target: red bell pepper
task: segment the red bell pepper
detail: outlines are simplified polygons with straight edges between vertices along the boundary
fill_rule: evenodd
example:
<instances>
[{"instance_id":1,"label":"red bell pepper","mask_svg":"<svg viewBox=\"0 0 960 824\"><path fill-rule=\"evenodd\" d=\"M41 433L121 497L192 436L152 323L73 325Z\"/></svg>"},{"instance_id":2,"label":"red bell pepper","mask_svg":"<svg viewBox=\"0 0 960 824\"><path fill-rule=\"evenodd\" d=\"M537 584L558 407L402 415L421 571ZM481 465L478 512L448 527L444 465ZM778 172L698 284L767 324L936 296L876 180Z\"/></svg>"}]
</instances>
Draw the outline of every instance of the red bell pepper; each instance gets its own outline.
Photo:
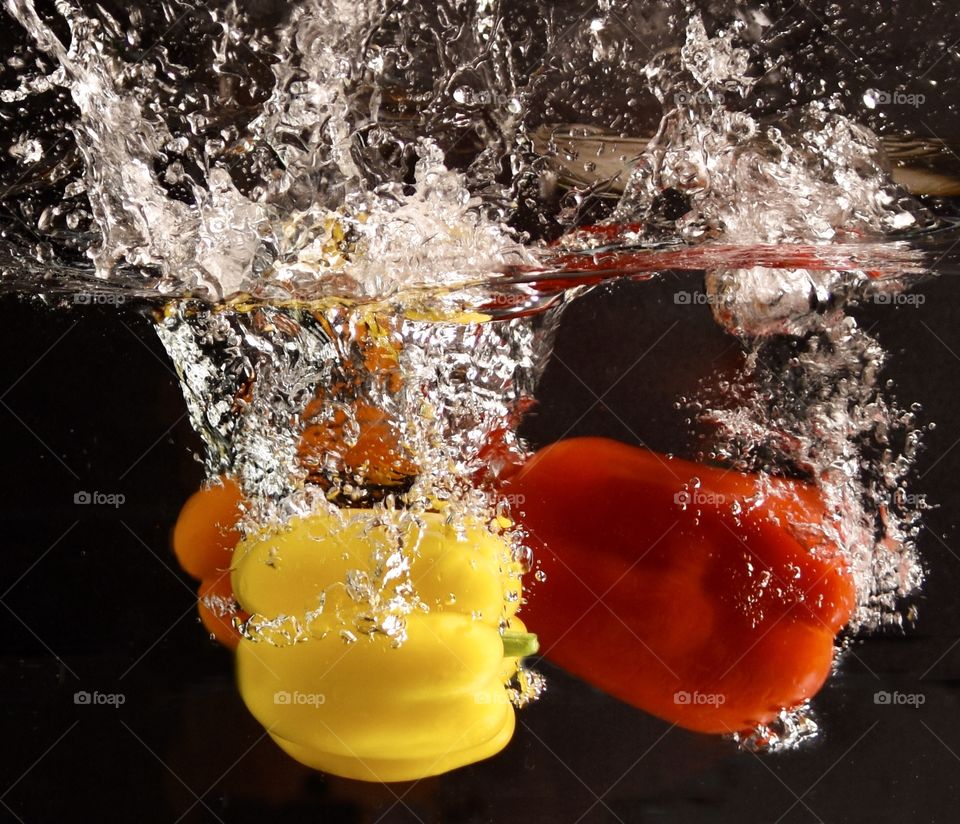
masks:
<instances>
[{"instance_id":1,"label":"red bell pepper","mask_svg":"<svg viewBox=\"0 0 960 824\"><path fill-rule=\"evenodd\" d=\"M857 601L854 583L836 544L824 535L830 516L815 488L796 481L760 478L671 458L604 439L588 438L562 441L539 451L504 487L516 502L545 582L534 587L520 614L540 639L542 655L620 699L689 729L712 733L740 732L771 721L781 709L797 705L814 695L831 672L835 635L849 619Z\"/></svg>"}]
</instances>

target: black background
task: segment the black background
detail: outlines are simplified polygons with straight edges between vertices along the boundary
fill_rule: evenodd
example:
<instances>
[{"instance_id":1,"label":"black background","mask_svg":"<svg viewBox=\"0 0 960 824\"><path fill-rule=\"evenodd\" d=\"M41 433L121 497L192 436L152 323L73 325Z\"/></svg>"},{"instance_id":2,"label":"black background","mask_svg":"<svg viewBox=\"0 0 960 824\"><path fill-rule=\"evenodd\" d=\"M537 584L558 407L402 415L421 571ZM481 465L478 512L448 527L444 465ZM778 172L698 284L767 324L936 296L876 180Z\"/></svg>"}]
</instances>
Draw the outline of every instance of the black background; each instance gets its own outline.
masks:
<instances>
[{"instance_id":1,"label":"black background","mask_svg":"<svg viewBox=\"0 0 960 824\"><path fill-rule=\"evenodd\" d=\"M614 700L543 663L550 690L541 702L521 712L516 737L499 757L416 785L373 786L314 774L282 755L245 711L233 685L230 655L211 643L195 618L193 583L175 567L168 536L179 506L203 477L174 376L147 321L132 311L93 308L59 311L10 297L0 302L0 436L4 457L0 494L4 531L0 577L3 746L0 814L25 821L94 820L270 822L319 821L573 822L577 821L954 822L960 766L958 564L957 518L960 427L955 416L960 344L952 277L921 284L923 306L874 306L857 314L891 352L888 370L901 403L921 402L923 420L937 422L918 463L914 492L927 492L939 508L927 513L920 543L928 572L915 628L865 637L814 702L823 734L800 751L757 757L723 740L678 730ZM568 308L542 385L540 406L524 425L535 444L573 435L601 434L663 450L690 450L689 430L673 403L705 376L734 362L738 344L715 327L705 306L675 304L676 290L702 288L701 276L691 273L597 289ZM124 494L121 508L74 505L77 490ZM123 693L122 707L75 705L77 690ZM883 706L873 702L877 690L922 694L923 706Z\"/></svg>"},{"instance_id":2,"label":"black background","mask_svg":"<svg viewBox=\"0 0 960 824\"><path fill-rule=\"evenodd\" d=\"M280 753L244 708L233 684L231 655L210 642L196 619L194 582L178 570L168 543L178 508L203 477L176 380L149 323L128 307L58 310L12 297L0 298L0 639L0 821L277 822L790 822L955 822L960 794L960 639L958 518L960 319L951 275L922 284L923 306L874 306L857 314L892 354L887 371L901 404L921 403L920 420L937 422L918 461L913 492L926 493L937 508L927 513L920 544L927 572L916 627L863 637L813 704L823 731L816 741L796 752L754 756L721 739L678 731L542 663L550 688L543 700L520 713L517 734L504 752L491 760L416 784L370 785L315 774ZM540 392L541 403L523 427L535 446L568 436L596 434L690 454L690 432L673 403L702 379L735 363L738 344L715 327L706 306L675 304L674 292L702 288L702 277L692 274L597 289L568 308ZM885 121L858 105L864 88L877 86L927 94L925 109L884 111L891 129L955 135L956 3L849 3L839 41L823 23L831 3L773 3L787 20L771 49L791 52L815 76L846 80L843 96L851 111L879 128ZM80 690L123 694L123 707L76 705L73 694ZM119 509L73 504L80 490L126 496ZM876 705L877 691L922 695L922 707ZM22 37L5 16L0 23L0 41Z\"/></svg>"}]
</instances>

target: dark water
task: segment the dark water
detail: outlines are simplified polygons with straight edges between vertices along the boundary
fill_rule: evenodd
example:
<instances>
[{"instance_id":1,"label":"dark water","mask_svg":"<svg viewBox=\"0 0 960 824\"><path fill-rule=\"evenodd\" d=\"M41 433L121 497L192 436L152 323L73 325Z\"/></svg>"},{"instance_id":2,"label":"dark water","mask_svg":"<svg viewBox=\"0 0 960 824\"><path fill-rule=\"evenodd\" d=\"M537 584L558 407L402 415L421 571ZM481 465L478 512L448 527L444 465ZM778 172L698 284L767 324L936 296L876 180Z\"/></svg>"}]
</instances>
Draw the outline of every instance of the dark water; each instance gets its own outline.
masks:
<instances>
[{"instance_id":1,"label":"dark water","mask_svg":"<svg viewBox=\"0 0 960 824\"><path fill-rule=\"evenodd\" d=\"M907 489L935 505L920 514L918 547L926 574L924 588L899 608L917 621L859 638L813 705L822 733L797 751L754 756L729 742L670 728L541 662L550 684L544 700L520 713L518 732L504 753L486 762L411 785L371 786L313 773L281 754L245 710L234 686L230 656L207 640L195 616L195 586L177 569L168 537L180 504L201 483L203 446L188 424L180 386L150 326L131 305L79 306L54 312L38 298L0 297L0 428L5 458L0 497L6 552L0 574L2 699L0 709L8 744L0 773L0 813L11 820L473 822L954 821L958 794L960 639L958 518L960 429L955 413L960 366L960 317L954 294L958 244L950 226L923 242L930 252L920 268L934 272L898 300L869 300L851 313L888 351L889 400L904 409L918 403L917 425L928 430ZM684 273L656 270L647 282L608 284L575 301L564 314L554 352L522 431L534 447L577 435L602 435L664 451L695 454L700 430L676 404L738 370L741 345L715 323L705 303L676 297L706 293L696 261ZM750 110L757 118L834 94L846 113L888 137L930 140L938 146L934 171L951 173L958 122L953 89L960 59L956 11L949 2L919 9L905 4L783 4L758 7L776 23L755 52L788 57L789 68L771 67ZM530 109L556 120L609 125L624 105L628 87L595 68L605 62L639 66L670 39L670 28L654 26L662 5L588 3L492 4L521 33L528 20L551 19L551 43L533 26L531 66L552 48L569 86L536 83ZM72 277L90 278L83 252L94 234L60 231L70 215L42 216L81 164L58 143L72 114L65 92L56 90L3 110L2 145L13 145L27 121L53 162L66 161L68 178L36 182L9 153L0 172L0 262L6 284L41 292L53 271L74 305ZM541 240L612 213L610 199L591 195L572 204L551 196L510 212L511 226ZM438 115L428 128L460 167L477 169L475 187L501 206L499 169L482 157L483 140L460 143L463 122L480 135L486 109L469 107L449 122ZM169 5L147 19L144 31L169 40L166 57L183 62L212 34L207 9ZM657 101L647 91L623 129L638 134L657 125ZM259 25L272 26L282 17L276 3L256 2L246 9ZM696 5L710 29L731 16L727 3ZM152 289L157 271L119 265L121 278ZM0 39L21 55L26 36L5 17ZM583 25L596 11L607 21L596 45ZM879 106L865 103L871 88L905 96ZM955 200L926 198L926 206L955 218ZM65 35L52 4L37 3L46 22ZM110 497L117 505L75 503L81 492ZM7 63L0 76L10 89L23 68ZM264 100L231 98L232 115ZM155 62L140 44L131 44L129 59ZM652 26L649 42L631 37L641 24ZM218 78L187 72L199 88ZM99 303L86 285L84 304Z\"/></svg>"},{"instance_id":2,"label":"dark water","mask_svg":"<svg viewBox=\"0 0 960 824\"><path fill-rule=\"evenodd\" d=\"M233 685L230 656L206 640L195 619L193 585L176 567L167 538L179 506L202 478L189 450L200 446L187 426L177 384L146 324L103 308L57 314L7 297L2 305L4 343L2 432L7 458L0 503L7 536L3 577L3 727L10 743L0 779L10 820L264 821L425 822L616 821L953 822L958 788L960 629L957 509L960 504L960 428L955 415L960 346L952 278L926 283L922 307L873 307L859 316L892 353L888 370L900 396L923 401L922 419L938 422L918 463L916 489L939 505L924 515L920 546L928 572L915 627L863 638L813 704L823 730L818 741L798 751L757 758L722 740L680 731L617 702L543 663L551 684L545 699L521 713L517 735L504 753L489 761L411 786L376 787L314 774L279 753L244 709ZM705 374L727 367L738 347L711 323L707 307L674 304L674 290L696 283L697 275L675 275L660 283L626 284L594 292L573 305L561 324L556 352L542 383L540 408L524 425L535 444L573 435L604 435L666 451L687 441L689 433L672 404ZM78 489L123 494L127 501L118 508L73 505ZM79 690L124 694L123 706L77 706L72 696ZM878 691L924 696L920 707L876 705Z\"/></svg>"}]
</instances>

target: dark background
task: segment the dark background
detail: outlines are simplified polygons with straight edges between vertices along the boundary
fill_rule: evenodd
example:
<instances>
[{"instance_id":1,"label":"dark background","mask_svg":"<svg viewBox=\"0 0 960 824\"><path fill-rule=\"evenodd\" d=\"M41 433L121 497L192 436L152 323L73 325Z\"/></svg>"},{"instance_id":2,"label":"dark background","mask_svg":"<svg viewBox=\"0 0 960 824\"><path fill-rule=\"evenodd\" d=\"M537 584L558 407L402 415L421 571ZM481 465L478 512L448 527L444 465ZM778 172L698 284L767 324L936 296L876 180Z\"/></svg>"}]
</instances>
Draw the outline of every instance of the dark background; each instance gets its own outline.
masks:
<instances>
[{"instance_id":1,"label":"dark background","mask_svg":"<svg viewBox=\"0 0 960 824\"><path fill-rule=\"evenodd\" d=\"M720 822L953 822L960 779L960 611L957 606L960 428L955 409L960 375L960 326L951 276L922 283L923 306L874 306L858 315L892 353L888 370L901 403L920 402L922 420L937 423L918 462L914 492L926 492L939 508L927 513L920 543L928 572L915 628L863 638L813 704L823 733L800 751L760 756L738 751L732 742L681 731L618 702L543 663L550 690L540 702L520 712L517 734L502 755L442 777L385 788L314 774L280 753L245 710L233 685L230 655L210 642L196 619L193 583L175 567L168 536L179 506L201 481L197 439L189 429L174 376L148 323L134 311L95 308L64 311L13 298L0 300L0 432L5 470L0 478L3 531L0 601L3 754L0 772L0 817L27 822L123 820L150 822L432 822ZM690 448L689 430L673 402L734 359L738 344L715 327L706 307L674 304L675 290L701 288L702 277L693 273L597 289L568 308L542 386L540 406L524 427L536 444L571 435L602 434L661 450ZM126 495L120 508L74 505L79 489ZM122 707L75 705L77 690L124 694ZM873 702L877 690L921 694L923 706L883 706Z\"/></svg>"},{"instance_id":2,"label":"dark background","mask_svg":"<svg viewBox=\"0 0 960 824\"><path fill-rule=\"evenodd\" d=\"M3 538L0 548L0 821L279 822L740 822L955 822L960 794L960 643L958 506L960 502L960 424L956 410L960 372L960 319L952 276L922 284L923 306L877 306L857 314L892 354L887 371L902 405L921 403L920 420L937 422L918 461L913 489L939 506L926 514L920 545L928 574L915 627L863 637L813 704L823 731L816 741L795 752L755 756L726 741L671 728L542 663L550 688L544 699L520 713L517 734L504 752L491 760L416 784L370 785L315 774L280 753L244 708L233 684L231 655L210 642L196 619L194 583L176 568L168 537L179 507L200 482L199 443L187 424L176 380L149 324L128 307L52 310L35 301L0 297L0 516ZM706 306L676 305L675 290L703 288L698 274L597 289L567 309L540 393L541 404L524 426L535 445L566 436L597 434L689 454L690 432L674 402L694 391L701 379L736 362L737 344L713 324ZM906 3L783 2L770 3L777 26L768 49L787 54L805 78L829 78L851 113L883 131L956 137L957 2ZM863 109L861 95L867 87L926 94L924 108ZM79 691L122 694L122 707L76 705L73 694ZM121 508L75 505L78 491L125 495ZM873 695L882 690L923 696L921 707L877 705ZM596 3L555 3L570 20L583 20ZM0 15L0 42L23 38L13 23ZM22 128L14 118L0 125L5 146ZM193 48L179 28L169 33L171 47ZM802 82L800 99L821 93L817 82ZM572 108L564 117L586 120L590 113Z\"/></svg>"}]
</instances>

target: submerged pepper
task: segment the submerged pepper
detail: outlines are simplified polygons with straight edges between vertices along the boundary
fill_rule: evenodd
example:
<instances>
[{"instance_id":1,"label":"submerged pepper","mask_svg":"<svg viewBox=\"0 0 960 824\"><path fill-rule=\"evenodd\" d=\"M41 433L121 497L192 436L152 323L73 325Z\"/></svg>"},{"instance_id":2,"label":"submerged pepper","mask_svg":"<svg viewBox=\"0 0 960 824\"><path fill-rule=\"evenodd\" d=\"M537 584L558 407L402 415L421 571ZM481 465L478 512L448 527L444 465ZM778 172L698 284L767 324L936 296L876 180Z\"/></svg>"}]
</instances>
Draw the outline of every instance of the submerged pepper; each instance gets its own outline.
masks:
<instances>
[{"instance_id":1,"label":"submerged pepper","mask_svg":"<svg viewBox=\"0 0 960 824\"><path fill-rule=\"evenodd\" d=\"M238 684L246 705L284 751L308 766L349 778L382 781L420 779L486 758L505 747L514 730L514 708L509 699L508 683L517 670L518 656L534 651L533 641L514 614L521 596L519 573L507 542L476 522L458 531L433 512L391 529L371 510L354 509L313 515L293 521L285 531L240 542L235 552L231 582L239 602L252 615L247 635L237 647Z\"/></svg>"},{"instance_id":2,"label":"submerged pepper","mask_svg":"<svg viewBox=\"0 0 960 824\"><path fill-rule=\"evenodd\" d=\"M181 567L193 577L201 581L198 594L198 613L207 631L221 644L234 650L241 637L233 618L243 621L246 616L236 608L230 585L230 568L234 548L240 538L237 523L241 515L242 495L237 483L228 478L221 478L215 483L200 489L189 498L182 508L173 532L173 548Z\"/></svg>"},{"instance_id":3,"label":"submerged pepper","mask_svg":"<svg viewBox=\"0 0 960 824\"><path fill-rule=\"evenodd\" d=\"M834 660L834 636L848 622L856 602L854 582L834 538L828 537L831 518L815 488L799 482L748 475L688 462L600 438L582 438L558 442L539 451L504 487L515 498L544 582L529 595L522 617L537 628L543 655L616 697L689 729L713 733L741 732L772 721L780 711L809 699L825 682Z\"/></svg>"}]
</instances>

